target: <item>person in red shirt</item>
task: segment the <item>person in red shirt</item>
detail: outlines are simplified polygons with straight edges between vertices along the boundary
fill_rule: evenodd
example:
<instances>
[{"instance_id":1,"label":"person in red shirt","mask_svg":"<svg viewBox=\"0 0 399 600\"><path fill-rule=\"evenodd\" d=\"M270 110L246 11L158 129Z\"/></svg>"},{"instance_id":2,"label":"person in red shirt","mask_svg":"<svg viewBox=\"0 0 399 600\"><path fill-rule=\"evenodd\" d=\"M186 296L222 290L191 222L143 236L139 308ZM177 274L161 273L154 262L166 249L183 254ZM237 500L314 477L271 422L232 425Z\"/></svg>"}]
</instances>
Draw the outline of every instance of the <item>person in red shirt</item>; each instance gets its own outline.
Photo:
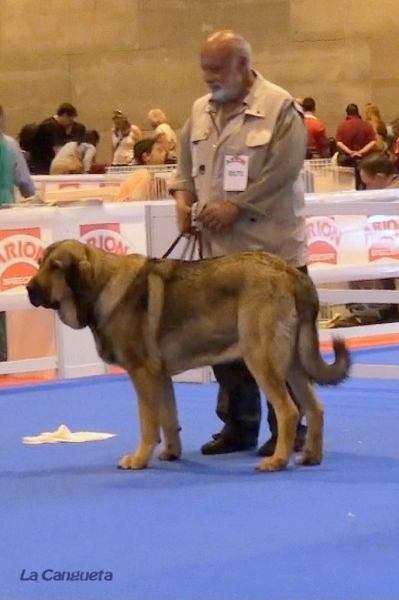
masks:
<instances>
[{"instance_id":1,"label":"person in red shirt","mask_svg":"<svg viewBox=\"0 0 399 600\"><path fill-rule=\"evenodd\" d=\"M363 120L360 115L357 104L349 104L346 109L347 118L338 126L336 136L338 153L338 164L341 166L347 166L355 168L356 189L365 189L360 177L358 168L358 164L361 159L368 154L375 151L376 147L376 136L373 128L369 122Z\"/></svg>"},{"instance_id":2,"label":"person in red shirt","mask_svg":"<svg viewBox=\"0 0 399 600\"><path fill-rule=\"evenodd\" d=\"M316 108L316 104L314 98L308 97L302 101L302 105L304 113L304 120L308 135L307 159L328 158L329 156L329 143L326 134L326 128L323 122L315 116Z\"/></svg>"}]
</instances>

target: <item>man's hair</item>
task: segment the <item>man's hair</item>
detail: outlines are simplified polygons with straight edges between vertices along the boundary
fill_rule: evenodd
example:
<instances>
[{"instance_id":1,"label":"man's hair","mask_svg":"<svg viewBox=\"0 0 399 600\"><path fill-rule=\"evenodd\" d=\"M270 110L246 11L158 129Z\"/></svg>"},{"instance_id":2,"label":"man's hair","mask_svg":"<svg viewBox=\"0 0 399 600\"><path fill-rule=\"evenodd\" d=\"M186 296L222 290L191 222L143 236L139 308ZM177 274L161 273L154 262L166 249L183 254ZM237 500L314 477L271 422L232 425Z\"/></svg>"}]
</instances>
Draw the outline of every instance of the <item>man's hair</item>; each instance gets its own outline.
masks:
<instances>
[{"instance_id":1,"label":"man's hair","mask_svg":"<svg viewBox=\"0 0 399 600\"><path fill-rule=\"evenodd\" d=\"M138 141L134 146L134 156L136 163L144 165L145 163L143 157L144 154L152 151L154 145L157 141L156 138L148 138Z\"/></svg>"},{"instance_id":2,"label":"man's hair","mask_svg":"<svg viewBox=\"0 0 399 600\"><path fill-rule=\"evenodd\" d=\"M2 117L4 113L4 110L2 105L0 105L0 117Z\"/></svg>"},{"instance_id":3,"label":"man's hair","mask_svg":"<svg viewBox=\"0 0 399 600\"><path fill-rule=\"evenodd\" d=\"M350 103L346 108L346 114L349 116L360 116L359 113L359 109L357 105L353 103Z\"/></svg>"},{"instance_id":4,"label":"man's hair","mask_svg":"<svg viewBox=\"0 0 399 600\"><path fill-rule=\"evenodd\" d=\"M205 45L216 43L222 43L229 47L235 58L245 58L248 66L250 69L252 58L252 51L251 46L245 38L231 29L224 29L213 34L206 40Z\"/></svg>"},{"instance_id":5,"label":"man's hair","mask_svg":"<svg viewBox=\"0 0 399 600\"><path fill-rule=\"evenodd\" d=\"M307 112L311 112L315 110L316 108L316 104L314 99L310 97L305 97L302 102L302 106L303 110Z\"/></svg>"},{"instance_id":6,"label":"man's hair","mask_svg":"<svg viewBox=\"0 0 399 600\"><path fill-rule=\"evenodd\" d=\"M76 118L78 115L77 109L71 104L69 103L64 103L59 106L59 107L57 111L57 116L61 116L65 115L72 118Z\"/></svg>"},{"instance_id":7,"label":"man's hair","mask_svg":"<svg viewBox=\"0 0 399 600\"><path fill-rule=\"evenodd\" d=\"M387 155L379 153L373 153L364 157L360 162L358 166L359 170L363 170L369 175L373 176L379 173L388 176L392 176L395 172L395 165Z\"/></svg>"},{"instance_id":8,"label":"man's hair","mask_svg":"<svg viewBox=\"0 0 399 600\"><path fill-rule=\"evenodd\" d=\"M17 137L18 137L19 144L21 149L26 152L31 152L34 147L35 147L36 135L38 127L37 123L30 123L24 125L19 132Z\"/></svg>"}]
</instances>

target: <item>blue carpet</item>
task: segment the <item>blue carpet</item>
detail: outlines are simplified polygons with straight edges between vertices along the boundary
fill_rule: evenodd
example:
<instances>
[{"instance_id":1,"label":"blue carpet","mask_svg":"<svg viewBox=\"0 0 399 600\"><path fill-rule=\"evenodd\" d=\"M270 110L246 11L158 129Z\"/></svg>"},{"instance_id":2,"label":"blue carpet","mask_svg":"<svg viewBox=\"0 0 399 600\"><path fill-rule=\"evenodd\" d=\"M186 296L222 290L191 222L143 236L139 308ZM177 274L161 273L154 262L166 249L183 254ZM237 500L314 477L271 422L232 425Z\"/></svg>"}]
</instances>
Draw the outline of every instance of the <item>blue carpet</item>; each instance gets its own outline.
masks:
<instances>
[{"instance_id":1,"label":"blue carpet","mask_svg":"<svg viewBox=\"0 0 399 600\"><path fill-rule=\"evenodd\" d=\"M255 453L203 458L197 449L220 427L214 413L216 385L176 385L185 453L182 462L167 464L154 460L150 469L140 472L123 472L116 469L119 458L134 447L138 437L136 405L130 385L122 376L11 389L1 391L0 482L0 600L101 600L292 600L341 600L398 599L399 579L395 568L399 554L399 407L396 382L351 380L338 388L320 390L326 409L325 460L319 468L291 468L281 474L255 473ZM21 444L21 437L56 429L63 422L73 430L113 431L119 435L108 441L83 444L28 446ZM113 581L20 581L23 568L26 576L49 569L65 572L113 572ZM264 418L261 441L267 437L267 424Z\"/></svg>"}]
</instances>

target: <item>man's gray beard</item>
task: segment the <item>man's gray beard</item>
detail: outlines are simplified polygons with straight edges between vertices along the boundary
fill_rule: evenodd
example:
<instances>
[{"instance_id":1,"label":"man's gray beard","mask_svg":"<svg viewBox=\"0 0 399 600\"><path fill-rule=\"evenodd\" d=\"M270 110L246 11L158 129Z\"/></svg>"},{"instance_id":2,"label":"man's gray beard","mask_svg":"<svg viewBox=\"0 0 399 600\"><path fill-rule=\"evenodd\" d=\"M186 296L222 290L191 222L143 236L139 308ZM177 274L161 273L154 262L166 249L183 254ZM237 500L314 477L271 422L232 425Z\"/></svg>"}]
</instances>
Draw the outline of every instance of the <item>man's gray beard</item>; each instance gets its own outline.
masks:
<instances>
[{"instance_id":1,"label":"man's gray beard","mask_svg":"<svg viewBox=\"0 0 399 600\"><path fill-rule=\"evenodd\" d=\"M212 92L212 100L217 104L226 104L230 102L234 101L237 95L236 93L229 92L229 91L224 89L220 89L215 92Z\"/></svg>"},{"instance_id":2,"label":"man's gray beard","mask_svg":"<svg viewBox=\"0 0 399 600\"><path fill-rule=\"evenodd\" d=\"M241 79L233 88L229 88L223 87L211 92L212 96L212 100L217 104L227 104L236 100L239 96L241 91L242 81Z\"/></svg>"}]
</instances>

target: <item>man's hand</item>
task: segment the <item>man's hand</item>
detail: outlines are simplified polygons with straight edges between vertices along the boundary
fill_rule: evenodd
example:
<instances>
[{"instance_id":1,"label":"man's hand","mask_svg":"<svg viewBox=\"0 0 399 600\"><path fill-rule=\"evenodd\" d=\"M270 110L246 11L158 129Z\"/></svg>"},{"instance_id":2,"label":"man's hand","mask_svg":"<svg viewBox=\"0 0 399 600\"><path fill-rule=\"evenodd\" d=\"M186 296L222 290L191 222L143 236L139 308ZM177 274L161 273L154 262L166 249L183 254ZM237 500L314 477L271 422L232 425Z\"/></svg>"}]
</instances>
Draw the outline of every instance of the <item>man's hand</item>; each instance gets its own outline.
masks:
<instances>
[{"instance_id":1,"label":"man's hand","mask_svg":"<svg viewBox=\"0 0 399 600\"><path fill-rule=\"evenodd\" d=\"M206 205L201 212L197 215L196 219L209 229L218 230L231 225L237 221L239 214L239 208L231 202L227 201L216 204Z\"/></svg>"},{"instance_id":2,"label":"man's hand","mask_svg":"<svg viewBox=\"0 0 399 600\"><path fill-rule=\"evenodd\" d=\"M185 202L181 202L177 201L176 206L177 223L179 232L184 234L189 233L192 227L191 212L191 206L188 206Z\"/></svg>"},{"instance_id":3,"label":"man's hand","mask_svg":"<svg viewBox=\"0 0 399 600\"><path fill-rule=\"evenodd\" d=\"M185 234L190 233L192 228L191 207L196 202L196 197L191 191L187 190L176 190L174 193L176 204L176 209L177 225L180 233Z\"/></svg>"}]
</instances>

